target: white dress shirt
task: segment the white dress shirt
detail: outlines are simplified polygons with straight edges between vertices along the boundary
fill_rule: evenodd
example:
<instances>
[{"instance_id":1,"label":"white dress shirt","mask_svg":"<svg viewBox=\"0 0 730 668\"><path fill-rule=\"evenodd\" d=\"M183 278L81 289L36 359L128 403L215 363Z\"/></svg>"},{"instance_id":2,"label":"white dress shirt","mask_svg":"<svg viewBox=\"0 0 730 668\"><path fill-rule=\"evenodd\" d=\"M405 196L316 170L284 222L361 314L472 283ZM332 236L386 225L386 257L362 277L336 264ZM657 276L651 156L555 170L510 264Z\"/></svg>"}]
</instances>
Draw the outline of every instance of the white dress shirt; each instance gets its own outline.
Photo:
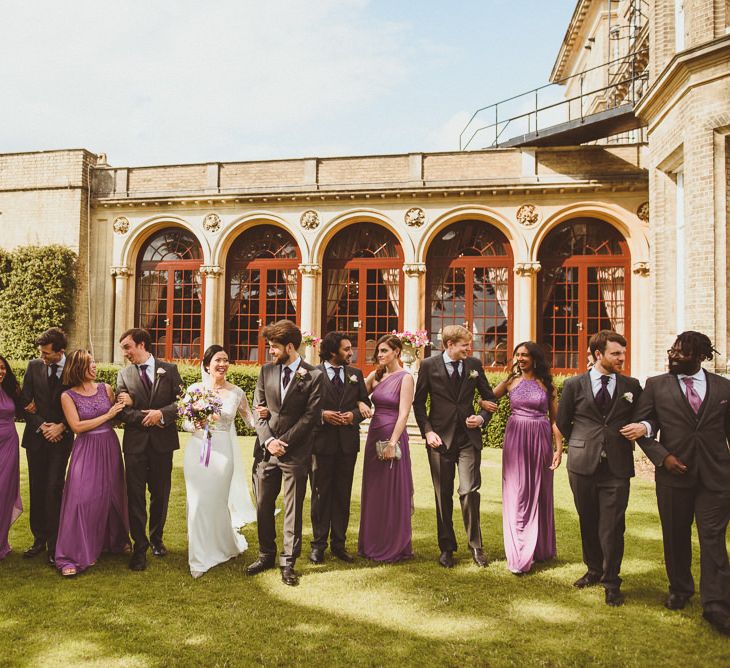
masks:
<instances>
[{"instance_id":1,"label":"white dress shirt","mask_svg":"<svg viewBox=\"0 0 730 668\"><path fill-rule=\"evenodd\" d=\"M285 389L283 384L284 380L284 365L281 366L280 373L280 393L282 402L288 390L292 385L295 381L295 375L298 368L301 362L301 357L297 356L295 360L287 366L291 369L292 373L288 384Z\"/></svg>"},{"instance_id":2,"label":"white dress shirt","mask_svg":"<svg viewBox=\"0 0 730 668\"><path fill-rule=\"evenodd\" d=\"M449 377L452 377L454 369L453 370L452 362L457 361L451 359L447 351L444 351L442 356L448 373ZM464 376L463 372L464 370L464 364L462 360L458 360L458 367L459 373L462 379Z\"/></svg>"},{"instance_id":3,"label":"white dress shirt","mask_svg":"<svg viewBox=\"0 0 730 668\"><path fill-rule=\"evenodd\" d=\"M334 366L329 362L327 361L323 364L330 380L333 381L336 372ZM342 366L339 366L337 372L344 385L344 370Z\"/></svg>"},{"instance_id":4,"label":"white dress shirt","mask_svg":"<svg viewBox=\"0 0 730 668\"><path fill-rule=\"evenodd\" d=\"M704 401L707 390L707 382L704 370L701 367L696 373L690 376L683 374L677 374L677 378L682 392L686 397L686 384L682 380L687 377L693 378L693 388L701 400Z\"/></svg>"},{"instance_id":5,"label":"white dress shirt","mask_svg":"<svg viewBox=\"0 0 730 668\"><path fill-rule=\"evenodd\" d=\"M139 371L141 371L140 367L144 364L148 367L144 370L150 382L150 387L154 386L155 376L155 361L154 357L150 354L149 358L144 362L137 365Z\"/></svg>"},{"instance_id":6,"label":"white dress shirt","mask_svg":"<svg viewBox=\"0 0 730 668\"><path fill-rule=\"evenodd\" d=\"M65 352L59 361L55 363L57 365L56 376L59 379L61 379L63 374L63 370L65 366L66 360ZM48 377L50 377L51 371L50 365L48 365L47 372Z\"/></svg>"},{"instance_id":7,"label":"white dress shirt","mask_svg":"<svg viewBox=\"0 0 730 668\"><path fill-rule=\"evenodd\" d=\"M593 366L589 372L591 381L593 396L595 397L600 389L601 389L602 383L601 379L603 375L609 375L609 380L607 386L608 394L613 398L616 386L616 374L603 374L594 367Z\"/></svg>"}]
</instances>

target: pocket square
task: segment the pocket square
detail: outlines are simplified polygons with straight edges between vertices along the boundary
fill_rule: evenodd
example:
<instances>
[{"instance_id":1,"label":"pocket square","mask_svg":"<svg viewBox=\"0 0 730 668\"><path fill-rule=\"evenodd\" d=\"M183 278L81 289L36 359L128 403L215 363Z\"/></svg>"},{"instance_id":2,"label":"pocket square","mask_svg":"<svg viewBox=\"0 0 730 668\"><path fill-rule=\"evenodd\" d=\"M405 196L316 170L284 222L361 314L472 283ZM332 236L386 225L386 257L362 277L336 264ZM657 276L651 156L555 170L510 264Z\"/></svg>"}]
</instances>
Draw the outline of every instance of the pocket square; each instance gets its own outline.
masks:
<instances>
[{"instance_id":1,"label":"pocket square","mask_svg":"<svg viewBox=\"0 0 730 668\"><path fill-rule=\"evenodd\" d=\"M721 405L729 403L728 402L728 400L726 399L724 399L719 402Z\"/></svg>"}]
</instances>

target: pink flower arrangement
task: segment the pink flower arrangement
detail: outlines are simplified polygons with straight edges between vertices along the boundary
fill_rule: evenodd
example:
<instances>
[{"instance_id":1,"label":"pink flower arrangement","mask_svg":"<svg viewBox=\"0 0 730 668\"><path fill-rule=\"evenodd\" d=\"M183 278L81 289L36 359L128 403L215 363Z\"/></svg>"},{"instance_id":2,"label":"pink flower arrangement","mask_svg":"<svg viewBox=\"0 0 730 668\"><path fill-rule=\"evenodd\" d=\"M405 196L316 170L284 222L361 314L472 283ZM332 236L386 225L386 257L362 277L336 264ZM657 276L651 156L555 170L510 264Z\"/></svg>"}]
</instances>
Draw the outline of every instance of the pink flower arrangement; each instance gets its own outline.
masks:
<instances>
[{"instance_id":1,"label":"pink flower arrangement","mask_svg":"<svg viewBox=\"0 0 730 668\"><path fill-rule=\"evenodd\" d=\"M302 343L307 346L311 346L316 347L320 343L322 339L318 337L311 332L305 330L302 334Z\"/></svg>"},{"instance_id":2,"label":"pink flower arrangement","mask_svg":"<svg viewBox=\"0 0 730 668\"><path fill-rule=\"evenodd\" d=\"M399 338L403 345L407 345L416 348L422 348L430 344L430 341L428 337L428 332L425 330L419 330L413 331L407 330L400 332L393 330L391 333Z\"/></svg>"}]
</instances>

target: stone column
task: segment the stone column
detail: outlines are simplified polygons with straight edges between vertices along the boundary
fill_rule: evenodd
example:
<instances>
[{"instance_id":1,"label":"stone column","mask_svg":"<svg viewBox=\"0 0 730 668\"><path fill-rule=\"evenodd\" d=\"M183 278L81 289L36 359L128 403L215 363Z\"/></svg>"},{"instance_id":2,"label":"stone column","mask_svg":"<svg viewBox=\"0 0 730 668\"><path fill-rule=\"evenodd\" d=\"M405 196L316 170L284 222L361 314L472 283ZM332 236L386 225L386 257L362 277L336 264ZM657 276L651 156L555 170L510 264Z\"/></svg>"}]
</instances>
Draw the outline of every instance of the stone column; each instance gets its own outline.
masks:
<instances>
[{"instance_id":1,"label":"stone column","mask_svg":"<svg viewBox=\"0 0 730 668\"><path fill-rule=\"evenodd\" d=\"M631 363L631 375L638 378L643 382L653 371L651 348L652 344L651 329L648 325L647 316L650 312L651 294L650 270L649 263L645 261L633 262L631 279L631 331L624 332L629 342L629 348Z\"/></svg>"},{"instance_id":2,"label":"stone column","mask_svg":"<svg viewBox=\"0 0 730 668\"><path fill-rule=\"evenodd\" d=\"M113 334L112 349L112 358L114 363L119 364L123 364L123 358L118 342L121 335L125 330L132 326L132 323L126 322L127 302L129 293L128 286L128 280L131 275L131 271L129 267L125 266L111 266L110 273L114 280L114 319L112 329Z\"/></svg>"},{"instance_id":3,"label":"stone column","mask_svg":"<svg viewBox=\"0 0 730 668\"><path fill-rule=\"evenodd\" d=\"M220 311L221 302L218 289L219 281L217 280L223 272L222 267L217 265L204 265L200 267L199 272L205 283L205 308L203 326L203 348L204 350L214 343L223 344L223 331L219 331L220 328L217 315Z\"/></svg>"},{"instance_id":4,"label":"stone column","mask_svg":"<svg viewBox=\"0 0 730 668\"><path fill-rule=\"evenodd\" d=\"M403 270L405 278L404 287L404 303L402 304L403 314L403 329L413 331L424 328L425 302L422 298L422 287L425 282L421 278L425 276L426 266L424 263L403 264Z\"/></svg>"},{"instance_id":5,"label":"stone column","mask_svg":"<svg viewBox=\"0 0 730 668\"><path fill-rule=\"evenodd\" d=\"M321 266L318 264L300 264L298 268L301 275L301 297L299 307L300 323L300 327L303 332L309 332L321 336L325 333L318 331L319 327L317 323L317 291L318 277L321 273ZM313 364L317 363L315 356L315 348L307 345L305 353L306 361Z\"/></svg>"},{"instance_id":6,"label":"stone column","mask_svg":"<svg viewBox=\"0 0 730 668\"><path fill-rule=\"evenodd\" d=\"M515 264L514 269L515 274L512 309L513 327L513 345L521 341L535 340L537 333L537 275L541 268L540 262L535 261L529 262L519 262ZM510 355L512 351L508 351L508 360Z\"/></svg>"}]
</instances>

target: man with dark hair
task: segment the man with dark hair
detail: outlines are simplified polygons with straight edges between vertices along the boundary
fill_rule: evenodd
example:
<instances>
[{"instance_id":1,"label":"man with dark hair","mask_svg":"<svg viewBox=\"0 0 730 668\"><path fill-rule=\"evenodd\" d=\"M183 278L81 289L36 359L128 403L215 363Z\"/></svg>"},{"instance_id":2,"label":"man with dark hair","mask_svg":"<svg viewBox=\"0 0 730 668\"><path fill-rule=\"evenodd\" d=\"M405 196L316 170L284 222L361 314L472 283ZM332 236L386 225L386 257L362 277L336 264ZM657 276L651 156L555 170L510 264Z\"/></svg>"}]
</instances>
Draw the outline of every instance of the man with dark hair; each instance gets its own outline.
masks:
<instances>
[{"instance_id":1,"label":"man with dark hair","mask_svg":"<svg viewBox=\"0 0 730 668\"><path fill-rule=\"evenodd\" d=\"M355 559L346 551L346 533L349 521L352 484L357 456L360 449L359 424L370 411L361 412L360 402L367 409L370 403L362 372L358 368L349 367L353 354L352 343L346 334L339 332L329 332L320 342L320 356L322 363L316 367L322 372L322 384L320 408L321 423L314 428L310 481L312 491L311 516L313 535L310 561L316 564L322 563L329 539L332 554L340 560L350 563Z\"/></svg>"},{"instance_id":2,"label":"man with dark hair","mask_svg":"<svg viewBox=\"0 0 730 668\"><path fill-rule=\"evenodd\" d=\"M24 376L22 394L26 412L26 424L21 445L26 449L30 490L30 525L34 538L34 544L23 553L26 558L34 557L47 547L49 564L55 565L55 548L66 469L73 441L73 434L67 427L61 406L60 396L64 389L61 380L66 360L65 353L67 342L64 332L56 327L42 333L36 340L40 358L29 362Z\"/></svg>"},{"instance_id":3,"label":"man with dark hair","mask_svg":"<svg viewBox=\"0 0 730 668\"><path fill-rule=\"evenodd\" d=\"M300 579L294 568L296 560L301 553L303 506L312 451L312 431L320 417L319 406L322 376L319 370L302 360L297 351L303 337L296 324L288 320L281 320L262 329L262 336L267 341L272 362L263 365L258 378L254 399L254 406L266 406L268 416L259 420L256 426L257 437L254 449L253 483L256 493L259 558L247 567L247 575L255 575L275 566L276 553L275 506L283 481L284 487L284 540L279 562L282 580L287 585L296 586Z\"/></svg>"},{"instance_id":4,"label":"man with dark hair","mask_svg":"<svg viewBox=\"0 0 730 668\"><path fill-rule=\"evenodd\" d=\"M125 425L123 441L130 526L134 549L129 565L130 570L139 571L146 569L146 552L151 543L153 556L163 557L168 553L163 538L171 485L172 459L174 450L180 448L176 424L177 412L176 401L182 382L176 365L155 359L150 352L151 340L150 333L143 329L134 328L123 332L119 342L124 356L131 364L119 371L117 378L117 390L126 405L120 416ZM146 492L148 487L150 494L149 523L149 540L147 536L147 515Z\"/></svg>"},{"instance_id":5,"label":"man with dark hair","mask_svg":"<svg viewBox=\"0 0 730 668\"><path fill-rule=\"evenodd\" d=\"M671 610L683 609L693 593L691 534L692 523L696 518L700 549L700 594L704 618L720 633L730 636L730 566L725 542L730 512L730 381L701 367L702 362L712 360L716 352L709 338L700 332L687 331L680 334L667 352L669 372L648 379L645 391L636 407L635 419L650 421L660 433L657 438L640 439L639 444L656 467L655 475L656 493L663 536L665 565L669 582L669 594L664 605Z\"/></svg>"},{"instance_id":6,"label":"man with dark hair","mask_svg":"<svg viewBox=\"0 0 730 668\"><path fill-rule=\"evenodd\" d=\"M605 604L619 607L625 600L620 590L621 580L619 575L624 551L625 514L629 498L630 478L634 476L633 441L648 432L649 424L631 424L633 408L642 391L638 380L622 375L627 343L623 335L603 329L591 338L588 348L595 361L589 371L566 381L561 394L556 422L560 431L569 443L567 464L569 480L579 518L584 562L589 570L573 584L579 589L600 583L605 588Z\"/></svg>"}]
</instances>

